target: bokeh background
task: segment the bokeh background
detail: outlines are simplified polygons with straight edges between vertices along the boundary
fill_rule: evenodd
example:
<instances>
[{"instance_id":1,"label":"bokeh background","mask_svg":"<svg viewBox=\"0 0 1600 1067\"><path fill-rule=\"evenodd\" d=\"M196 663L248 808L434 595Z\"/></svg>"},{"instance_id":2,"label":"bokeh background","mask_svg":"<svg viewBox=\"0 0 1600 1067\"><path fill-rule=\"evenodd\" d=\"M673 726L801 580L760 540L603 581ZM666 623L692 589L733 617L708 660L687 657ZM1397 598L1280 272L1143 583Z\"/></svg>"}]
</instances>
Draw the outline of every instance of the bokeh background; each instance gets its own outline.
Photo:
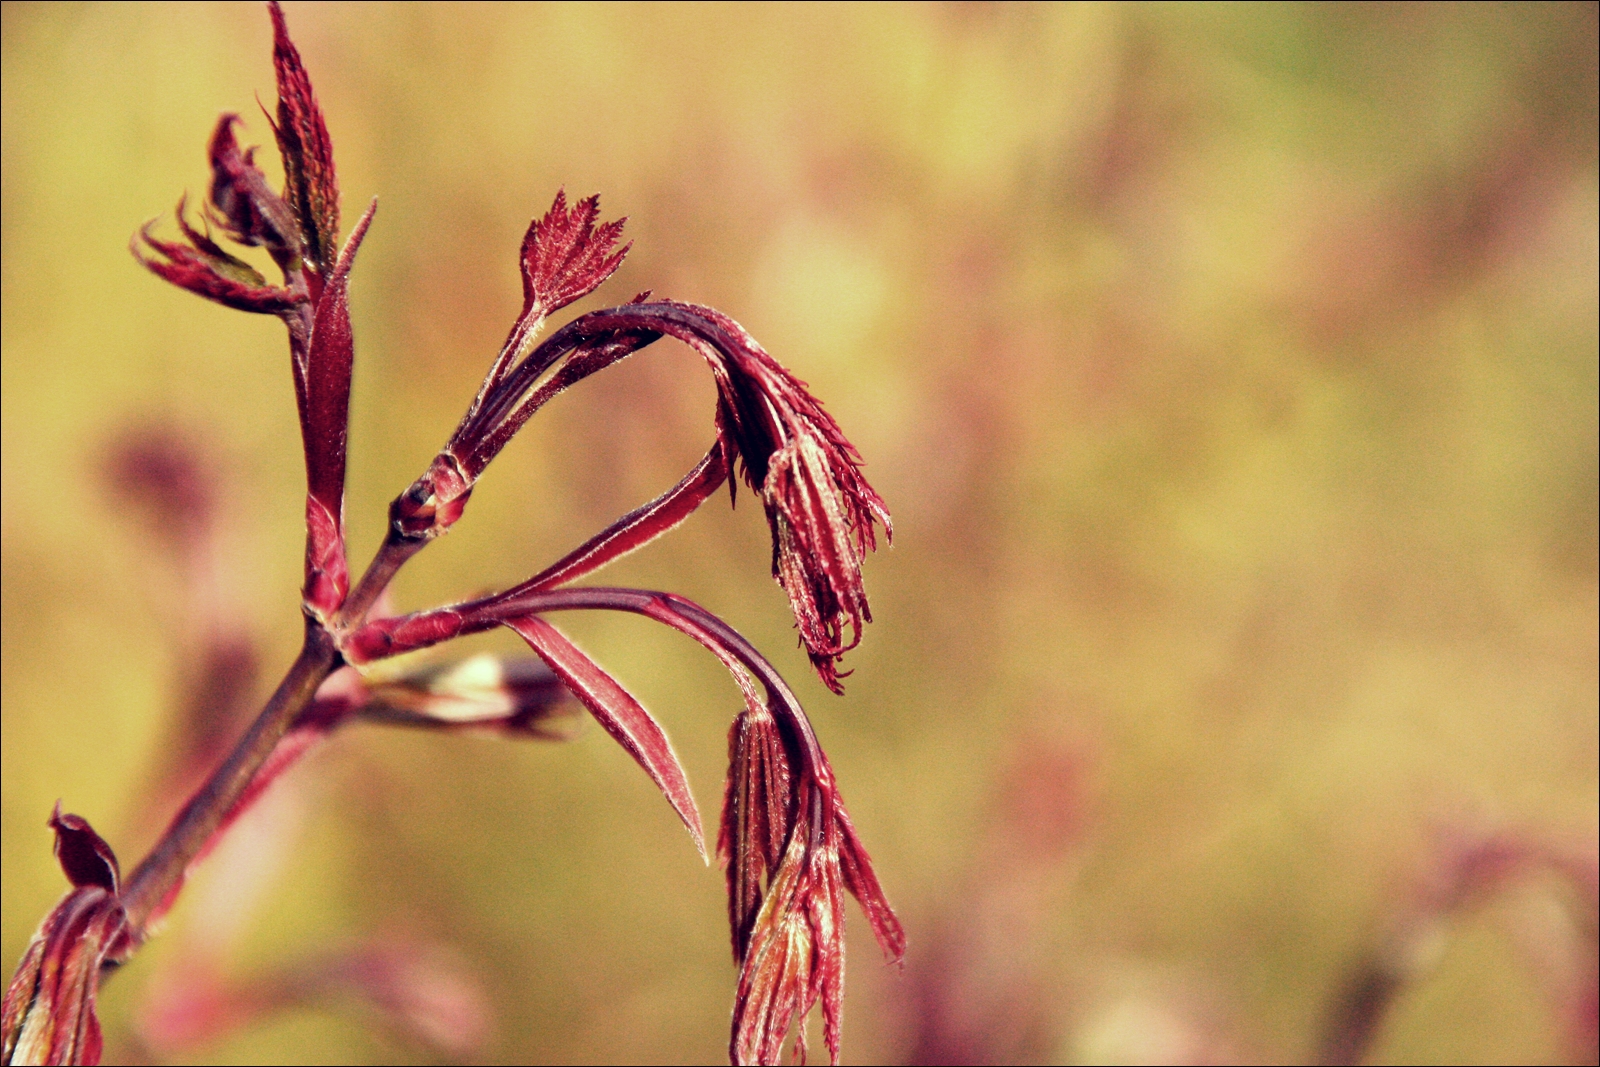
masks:
<instances>
[{"instance_id":1,"label":"bokeh background","mask_svg":"<svg viewBox=\"0 0 1600 1067\"><path fill-rule=\"evenodd\" d=\"M381 206L352 283L357 353L348 516L358 563L380 538L386 502L422 470L463 410L519 307L516 248L560 186L627 217L635 248L619 277L579 310L645 290L725 309L813 387L857 444L895 517L895 543L866 566L874 617L840 700L806 670L755 502L715 503L602 580L679 591L727 617L783 668L806 702L912 944L905 972L886 970L854 912L845 1062L977 1059L1053 1062L1305 1061L1318 1055L1343 990L1370 960L1404 956L1406 977L1366 1052L1373 1062L1560 1062L1582 1052L1583 892L1538 873L1492 885L1473 908L1428 911L1462 850L1483 837L1592 857L1597 823L1597 206L1596 5L1158 5L582 6L287 5L335 138L348 225L371 195ZM233 626L259 648L258 700L296 649L302 471L282 328L168 288L128 258L128 235L207 183L203 146L219 111L241 111L275 182L269 21L258 5L5 4L3 33L3 957L8 969L63 886L43 823L57 797L109 836L129 866L155 836L152 790L192 666L192 590L105 471L121 440L166 426L221 473L216 580ZM734 984L721 884L629 758L593 727L561 745L352 729L299 768L263 821L205 871L160 938L105 989L108 1060L159 1058L143 1021L160 981L207 930L234 976L283 969L364 938L437 944L492 1017L482 1041L419 1043L348 996L308 1002L165 1058L196 1062L718 1062ZM494 464L457 529L403 572L396 606L414 609L517 581L677 478L711 441L712 385L690 352L664 342L553 403ZM633 617L564 617L560 622L664 720L708 814L717 806L736 689L689 641Z\"/></svg>"}]
</instances>

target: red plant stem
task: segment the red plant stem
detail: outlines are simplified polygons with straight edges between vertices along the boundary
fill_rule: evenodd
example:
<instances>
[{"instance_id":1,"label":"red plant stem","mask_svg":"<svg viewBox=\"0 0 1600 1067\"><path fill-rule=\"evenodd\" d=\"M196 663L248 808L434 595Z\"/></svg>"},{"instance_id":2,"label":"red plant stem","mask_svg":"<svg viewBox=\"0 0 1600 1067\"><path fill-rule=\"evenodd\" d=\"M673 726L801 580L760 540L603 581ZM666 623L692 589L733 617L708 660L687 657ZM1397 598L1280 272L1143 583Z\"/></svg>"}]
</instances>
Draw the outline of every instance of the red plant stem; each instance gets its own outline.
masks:
<instances>
[{"instance_id":1,"label":"red plant stem","mask_svg":"<svg viewBox=\"0 0 1600 1067\"><path fill-rule=\"evenodd\" d=\"M303 649L264 708L228 756L175 817L164 835L124 884L121 895L131 939L137 944L145 936L147 925L164 911L180 887L190 866L200 857L226 818L297 717L310 704L318 688L342 661L331 635L317 622L308 618Z\"/></svg>"},{"instance_id":2,"label":"red plant stem","mask_svg":"<svg viewBox=\"0 0 1600 1067\"><path fill-rule=\"evenodd\" d=\"M330 624L330 629L342 634L360 625L373 605L402 566L429 542L428 538L406 536L397 532L391 527L383 543L359 581L339 609Z\"/></svg>"},{"instance_id":3,"label":"red plant stem","mask_svg":"<svg viewBox=\"0 0 1600 1067\"><path fill-rule=\"evenodd\" d=\"M729 466L723 449L718 443L674 488L655 500L622 517L555 563L516 588L528 592L545 590L577 580L619 557L639 548L680 524L720 487L728 476Z\"/></svg>"},{"instance_id":4,"label":"red plant stem","mask_svg":"<svg viewBox=\"0 0 1600 1067\"><path fill-rule=\"evenodd\" d=\"M675 594L624 588L584 587L532 593L514 598L498 610L530 608L535 612L597 609L629 612L645 616L683 632L714 652L720 648L733 656L764 685L772 699L770 709L775 716L787 720L797 735L801 755L809 771L823 784L832 786L832 776L808 717L787 682L754 646L728 624L699 605Z\"/></svg>"},{"instance_id":5,"label":"red plant stem","mask_svg":"<svg viewBox=\"0 0 1600 1067\"><path fill-rule=\"evenodd\" d=\"M529 591L525 585L479 600L417 613L374 625L393 639L392 623L403 627L403 638L383 649L378 641L367 643L356 633L353 646L358 658L379 659L423 648L467 634L490 630L520 616L567 610L607 610L636 613L679 630L719 656L729 655L759 680L769 693L771 712L792 726L805 768L826 788L833 788L832 773L801 704L782 676L754 646L728 624L699 605L675 594L630 588L584 587Z\"/></svg>"}]
</instances>

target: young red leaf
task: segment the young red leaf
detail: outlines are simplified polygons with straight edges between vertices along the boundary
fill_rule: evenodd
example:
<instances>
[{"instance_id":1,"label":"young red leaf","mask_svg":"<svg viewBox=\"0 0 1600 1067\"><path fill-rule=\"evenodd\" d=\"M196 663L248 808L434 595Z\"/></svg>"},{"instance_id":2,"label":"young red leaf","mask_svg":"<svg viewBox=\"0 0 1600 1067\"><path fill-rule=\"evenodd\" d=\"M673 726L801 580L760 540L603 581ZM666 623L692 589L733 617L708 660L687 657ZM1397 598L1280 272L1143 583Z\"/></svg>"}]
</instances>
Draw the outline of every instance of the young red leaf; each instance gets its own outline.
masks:
<instances>
[{"instance_id":1,"label":"young red leaf","mask_svg":"<svg viewBox=\"0 0 1600 1067\"><path fill-rule=\"evenodd\" d=\"M525 305L446 450L463 457L478 450L478 442L510 416L529 386L550 364L531 368L525 359L548 314L596 289L619 267L631 245L612 251L626 220L619 220L594 228L598 212L598 195L588 197L569 211L562 189L544 218L532 220L522 243L520 259ZM521 373L518 381L511 381L513 368ZM473 478L483 469L481 464L472 469Z\"/></svg>"},{"instance_id":2,"label":"young red leaf","mask_svg":"<svg viewBox=\"0 0 1600 1067\"><path fill-rule=\"evenodd\" d=\"M536 403L527 403L527 392L556 356L535 367L527 357L546 316L600 286L620 265L630 246L614 249L625 219L597 226L598 196L590 196L569 210L562 191L545 217L532 221L520 250L525 305L460 424L427 471L391 505L391 526L403 538L423 542L438 536L460 517L477 477L548 396L542 393ZM608 355L614 350L650 343L656 335L606 338L599 341L609 363L622 354Z\"/></svg>"},{"instance_id":3,"label":"young red leaf","mask_svg":"<svg viewBox=\"0 0 1600 1067\"><path fill-rule=\"evenodd\" d=\"M349 272L377 207L374 200L357 224L329 276L318 302L305 367L305 408L304 425L309 492L330 507L342 501L348 427L348 406L354 353L348 301Z\"/></svg>"},{"instance_id":4,"label":"young red leaf","mask_svg":"<svg viewBox=\"0 0 1600 1067\"><path fill-rule=\"evenodd\" d=\"M728 458L742 461L746 481L761 495L773 540L773 574L789 597L805 648L824 683L839 693L838 659L860 641L863 626L871 617L860 569L866 553L876 548L875 524L892 538L892 526L885 504L861 474L861 457L805 385L777 362L737 323L714 309L666 301L609 308L582 316L556 332L513 369L491 380L452 440L450 450L471 470L479 470L546 399L575 382L667 334L699 351L711 369L719 391L717 430ZM568 361L531 395L524 396L550 367L563 358Z\"/></svg>"},{"instance_id":5,"label":"young red leaf","mask_svg":"<svg viewBox=\"0 0 1600 1067\"><path fill-rule=\"evenodd\" d=\"M831 1059L838 1063L844 959L842 891L857 896L887 957L895 963L903 956L906 939L844 809L829 762L793 692L759 652L723 621L682 596L641 590L589 587L534 591L519 589L447 609L459 632L471 632L499 622L539 621L530 613L582 609L622 610L645 615L693 637L726 664L745 696L746 705L730 739L730 767L717 850L728 874L730 924L741 973L730 1051L735 1062L775 1063L788 1032L820 999ZM426 627L427 612L398 627ZM799 1054L804 1056L803 1025L796 1030Z\"/></svg>"},{"instance_id":6,"label":"young red leaf","mask_svg":"<svg viewBox=\"0 0 1600 1067\"><path fill-rule=\"evenodd\" d=\"M527 340L519 322L468 413L430 471L396 502L396 522L423 532L409 536L434 536L447 524L438 517L446 499L436 488L441 475L456 475L462 488L452 490L461 501L478 474L538 407L561 390L667 334L685 342L705 357L719 388L717 427L725 458L742 460L746 481L761 494L773 541L773 574L790 598L802 641L819 676L834 692L841 692L838 660L860 641L863 625L872 619L860 571L866 552L876 549L876 525L892 538L892 525L885 503L860 473L861 457L818 401L733 320L709 308L669 301L631 304L590 313L569 323L513 366ZM581 551L623 532L614 526ZM562 359L564 363L535 389L536 382Z\"/></svg>"},{"instance_id":7,"label":"young red leaf","mask_svg":"<svg viewBox=\"0 0 1600 1067\"><path fill-rule=\"evenodd\" d=\"M763 884L778 868L787 838L794 824L792 760L786 751L777 723L765 705L757 703L735 718L729 737L729 763L717 850L727 881L729 915L735 963L742 963L748 953L750 936L765 894Z\"/></svg>"},{"instance_id":8,"label":"young red leaf","mask_svg":"<svg viewBox=\"0 0 1600 1067\"><path fill-rule=\"evenodd\" d=\"M305 303L307 297L285 288L271 285L254 269L227 254L206 237L201 247L193 247L154 238L151 223L140 229L129 247L135 258L149 270L173 284L228 307L252 313L285 315ZM197 235L182 218L183 205L179 203L180 225L193 241ZM139 245L141 241L163 259L146 257Z\"/></svg>"},{"instance_id":9,"label":"young red leaf","mask_svg":"<svg viewBox=\"0 0 1600 1067\"><path fill-rule=\"evenodd\" d=\"M326 617L338 608L347 593L349 584L343 530L343 505L353 345L348 304L348 273L376 209L376 200L362 216L328 278L318 302L304 366L296 368L308 486L305 603Z\"/></svg>"},{"instance_id":10,"label":"young red leaf","mask_svg":"<svg viewBox=\"0 0 1600 1067\"><path fill-rule=\"evenodd\" d=\"M331 141L308 75L289 35L282 10L276 1L268 4L274 27L274 63L278 94L277 121L273 124L285 170L285 198L298 221L305 240L305 257L318 273L326 274L332 263L338 235L339 199Z\"/></svg>"},{"instance_id":11,"label":"young red leaf","mask_svg":"<svg viewBox=\"0 0 1600 1067\"><path fill-rule=\"evenodd\" d=\"M233 133L233 127L241 121L236 114L224 114L219 120L208 149L213 173L211 199L217 218L234 240L243 245L266 247L278 264L287 270L303 256L306 244L291 207L268 187L265 176L254 163L254 149L241 152Z\"/></svg>"},{"instance_id":12,"label":"young red leaf","mask_svg":"<svg viewBox=\"0 0 1600 1067\"><path fill-rule=\"evenodd\" d=\"M827 847L809 848L801 834L792 837L753 928L736 995L730 1043L730 1060L737 1064L778 1064L787 1033L795 1031L795 1060L802 1064L807 1060L804 1018L819 999L823 1000L826 1039L833 1064L839 1063L839 1034L842 1011L843 955L842 902L837 857Z\"/></svg>"},{"instance_id":13,"label":"young red leaf","mask_svg":"<svg viewBox=\"0 0 1600 1067\"><path fill-rule=\"evenodd\" d=\"M797 780L792 802L795 815L781 863L769 871L766 892L745 936L729 1054L735 1063L777 1064L786 1035L794 1028L796 1059L805 1062L804 1018L820 999L824 1020L824 1035L832 1064L839 1064L844 970L844 889L857 896L891 962L898 962L905 951L905 937L846 818L837 793L825 778L803 776ZM724 834L734 838L734 855L724 862L739 863L739 842L725 827ZM744 847L765 851L766 842L744 842ZM737 762L730 769L730 778L742 773Z\"/></svg>"},{"instance_id":14,"label":"young red leaf","mask_svg":"<svg viewBox=\"0 0 1600 1067\"><path fill-rule=\"evenodd\" d=\"M95 1008L101 965L110 951L117 947L126 922L119 898L120 870L112 849L81 816L62 813L58 802L48 824L55 833L54 853L73 888L44 920L31 942L0 1006L1 1063L8 1064L98 1064L103 1045Z\"/></svg>"},{"instance_id":15,"label":"young red leaf","mask_svg":"<svg viewBox=\"0 0 1600 1067\"><path fill-rule=\"evenodd\" d=\"M563 189L558 192L549 213L531 224L522 243L521 260L524 295L523 317L544 317L597 289L620 267L632 244L614 249L626 222L624 218L595 227L599 212L599 195L589 196L568 210Z\"/></svg>"},{"instance_id":16,"label":"young red leaf","mask_svg":"<svg viewBox=\"0 0 1600 1067\"><path fill-rule=\"evenodd\" d=\"M250 151L241 151L232 133L239 116L225 113L219 120L208 149L213 176L205 217L218 223L232 239L247 246L265 246L285 273L288 287L271 286L252 266L225 251L211 236L208 228L197 231L187 220L184 199L178 203L178 224L189 244L185 245L154 239L149 223L137 234L132 251L143 265L169 281L206 298L240 310L289 316L307 301L306 289L295 280L304 247L300 228L289 205L270 190ZM164 259L147 258L138 246L140 241Z\"/></svg>"},{"instance_id":17,"label":"young red leaf","mask_svg":"<svg viewBox=\"0 0 1600 1067\"><path fill-rule=\"evenodd\" d=\"M877 518L889 530L887 510L863 480L854 496L845 490L854 466L822 436L802 431L768 457L768 473L760 490L773 539L773 573L790 599L809 657L825 684L836 693L842 691L836 664L841 656L860 642L863 623L872 621L860 570L865 549L872 547L872 521ZM844 631L847 624L853 630L847 640Z\"/></svg>"},{"instance_id":18,"label":"young red leaf","mask_svg":"<svg viewBox=\"0 0 1600 1067\"><path fill-rule=\"evenodd\" d=\"M687 827L701 856L705 855L700 817L685 775L664 731L643 707L617 681L543 619L531 615L505 620L504 624L522 637L589 709L599 723L629 752L657 785Z\"/></svg>"}]
</instances>

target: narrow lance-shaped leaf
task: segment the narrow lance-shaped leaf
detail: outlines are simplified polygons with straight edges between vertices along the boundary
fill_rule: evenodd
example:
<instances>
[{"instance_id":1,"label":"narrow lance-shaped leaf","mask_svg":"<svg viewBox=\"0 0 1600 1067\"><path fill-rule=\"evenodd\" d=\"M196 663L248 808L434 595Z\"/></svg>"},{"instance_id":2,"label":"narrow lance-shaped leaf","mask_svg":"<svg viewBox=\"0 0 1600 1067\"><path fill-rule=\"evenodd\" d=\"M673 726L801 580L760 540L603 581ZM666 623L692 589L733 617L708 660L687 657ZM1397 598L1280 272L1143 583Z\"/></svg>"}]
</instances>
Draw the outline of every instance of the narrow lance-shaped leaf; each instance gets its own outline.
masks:
<instances>
[{"instance_id":1,"label":"narrow lance-shaped leaf","mask_svg":"<svg viewBox=\"0 0 1600 1067\"><path fill-rule=\"evenodd\" d=\"M699 853L705 854L701 821L687 779L664 731L649 713L611 676L543 619L531 615L504 620L504 625L520 635L539 656L547 662L577 698L585 704L603 728L629 752L657 785L689 830Z\"/></svg>"},{"instance_id":2,"label":"narrow lance-shaped leaf","mask_svg":"<svg viewBox=\"0 0 1600 1067\"><path fill-rule=\"evenodd\" d=\"M349 271L376 209L375 200L358 222L325 285L317 307L304 369L296 375L302 414L302 430L308 481L305 603L326 615L337 609L349 588L343 529L343 505L353 348L348 302Z\"/></svg>"},{"instance_id":3,"label":"narrow lance-shaped leaf","mask_svg":"<svg viewBox=\"0 0 1600 1067\"><path fill-rule=\"evenodd\" d=\"M764 704L756 704L735 718L729 737L729 765L717 849L727 880L729 917L735 963L742 963L747 954L751 932L764 896L763 879L777 870L789 831L794 824L792 758L786 751L775 719Z\"/></svg>"}]
</instances>

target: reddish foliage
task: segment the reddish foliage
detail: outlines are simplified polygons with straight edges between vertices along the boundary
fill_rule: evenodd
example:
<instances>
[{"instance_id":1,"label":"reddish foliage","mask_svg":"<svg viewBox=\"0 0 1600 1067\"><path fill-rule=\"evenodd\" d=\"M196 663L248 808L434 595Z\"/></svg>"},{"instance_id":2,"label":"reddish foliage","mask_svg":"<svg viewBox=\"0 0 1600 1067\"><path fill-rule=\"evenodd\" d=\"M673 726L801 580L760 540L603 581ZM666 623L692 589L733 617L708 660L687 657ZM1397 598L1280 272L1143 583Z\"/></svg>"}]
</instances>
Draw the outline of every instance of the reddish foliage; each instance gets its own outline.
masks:
<instances>
[{"instance_id":1,"label":"reddish foliage","mask_svg":"<svg viewBox=\"0 0 1600 1067\"><path fill-rule=\"evenodd\" d=\"M307 510L308 545L305 602L326 615L338 609L349 589L348 570L344 548L343 509L349 398L354 354L348 304L348 279L353 260L375 212L375 201L360 219L322 291L316 307L301 387L297 389L304 437L308 487Z\"/></svg>"},{"instance_id":2,"label":"reddish foliage","mask_svg":"<svg viewBox=\"0 0 1600 1067\"><path fill-rule=\"evenodd\" d=\"M682 767L664 731L647 710L613 678L541 617L531 615L508 620L505 625L522 637L590 711L605 730L639 763L676 811L688 829L699 852L704 855L703 832L699 813Z\"/></svg>"},{"instance_id":3,"label":"reddish foliage","mask_svg":"<svg viewBox=\"0 0 1600 1067\"><path fill-rule=\"evenodd\" d=\"M548 214L530 224L521 248L521 263L524 297L523 318L533 315L543 318L598 288L620 267L632 244L613 249L627 221L623 218L595 227L599 211L599 195L587 196L571 209L567 207L564 190L559 190Z\"/></svg>"},{"instance_id":4,"label":"reddish foliage","mask_svg":"<svg viewBox=\"0 0 1600 1067\"><path fill-rule=\"evenodd\" d=\"M178 208L179 225L193 244L188 246L155 238L150 231L153 223L141 228L132 247L133 253L145 267L173 284L228 307L247 312L281 315L292 312L305 302L305 297L286 288L268 284L262 276L247 264L227 254L206 235L192 230L183 216L184 206L181 201ZM138 246L139 241L165 259L146 258Z\"/></svg>"},{"instance_id":5,"label":"reddish foliage","mask_svg":"<svg viewBox=\"0 0 1600 1067\"><path fill-rule=\"evenodd\" d=\"M285 195L305 237L305 256L317 273L327 273L337 246L339 211L338 190L331 142L322 113L296 47L290 40L281 7L275 1L268 5L274 28L274 62L279 100L274 129L286 172Z\"/></svg>"},{"instance_id":6,"label":"reddish foliage","mask_svg":"<svg viewBox=\"0 0 1600 1067\"><path fill-rule=\"evenodd\" d=\"M560 588L674 528L713 494L741 462L747 483L761 495L773 538L773 573L788 594L807 650L823 681L838 691L837 662L870 619L860 569L888 510L860 473L861 458L808 390L733 321L715 310L674 301L632 303L579 317L535 348L545 317L596 289L621 266L623 220L601 224L594 195L569 207L563 190L529 227L519 256L524 289L523 310L455 432L424 474L390 505L390 529L382 547L355 588L350 588L343 519L353 335L350 328L349 273L376 206L368 209L336 259L338 196L330 138L308 76L274 3L274 64L280 93L274 126L287 176L281 198L254 163L254 150L240 150L229 114L213 133L210 201L199 230L188 221L181 201L177 223L186 243L160 241L143 228L141 262L159 276L225 306L278 315L286 321L308 478L303 606L307 644L264 710L120 891L114 857L80 819L57 817L58 851L76 890L71 917L46 926L56 940L30 957L7 999L6 1042L58 1042L55 1033L89 1034L98 964L111 946L127 954L172 903L188 870L299 756L347 721L491 730L510 736L565 736L554 727L559 681L640 764L689 829L704 855L702 823L683 770L658 722L609 674L541 616L554 610L628 610L695 637L731 671L746 700L734 729L718 854L727 867L731 936L741 966L730 1053L739 1062L773 1062L791 1031L804 1058L803 1018L820 1001L832 1061L838 1062L844 966L843 893L857 896L886 954L898 960L905 938L840 801L832 772L803 709L778 673L747 641L708 611L674 595L627 589ZM683 340L706 358L718 388L717 436L706 457L668 493L624 516L528 581L492 597L399 617L370 617L403 563L461 517L478 476L526 422L552 396L664 336ZM362 664L497 626L518 632L555 673L472 675L435 671L369 683L340 667ZM210 221L237 243L266 248L284 275L275 287L210 236ZM45 969L59 958L83 962L76 992L57 996ZM98 1056L98 1027L70 1054Z\"/></svg>"},{"instance_id":7,"label":"reddish foliage","mask_svg":"<svg viewBox=\"0 0 1600 1067\"><path fill-rule=\"evenodd\" d=\"M286 268L300 259L304 248L304 240L290 207L268 187L265 176L254 162L254 148L242 153L233 134L233 127L241 122L238 115L226 114L220 118L209 147L209 156L213 174L210 197L217 219L236 243L248 246L265 246L278 264Z\"/></svg>"},{"instance_id":8,"label":"reddish foliage","mask_svg":"<svg viewBox=\"0 0 1600 1067\"><path fill-rule=\"evenodd\" d=\"M55 833L55 855L69 881L74 887L97 886L112 894L118 891L120 880L120 868L113 850L92 828L84 818L73 814L62 814L59 801L48 824Z\"/></svg>"},{"instance_id":9,"label":"reddish foliage","mask_svg":"<svg viewBox=\"0 0 1600 1067\"><path fill-rule=\"evenodd\" d=\"M103 1046L95 1006L102 964L125 946L125 918L118 893L120 876L117 860L109 845L79 816L61 813L59 802L49 824L56 834L55 853L73 888L46 918L29 945L6 992L0 1016L3 1021L3 1063L98 1064Z\"/></svg>"}]
</instances>

